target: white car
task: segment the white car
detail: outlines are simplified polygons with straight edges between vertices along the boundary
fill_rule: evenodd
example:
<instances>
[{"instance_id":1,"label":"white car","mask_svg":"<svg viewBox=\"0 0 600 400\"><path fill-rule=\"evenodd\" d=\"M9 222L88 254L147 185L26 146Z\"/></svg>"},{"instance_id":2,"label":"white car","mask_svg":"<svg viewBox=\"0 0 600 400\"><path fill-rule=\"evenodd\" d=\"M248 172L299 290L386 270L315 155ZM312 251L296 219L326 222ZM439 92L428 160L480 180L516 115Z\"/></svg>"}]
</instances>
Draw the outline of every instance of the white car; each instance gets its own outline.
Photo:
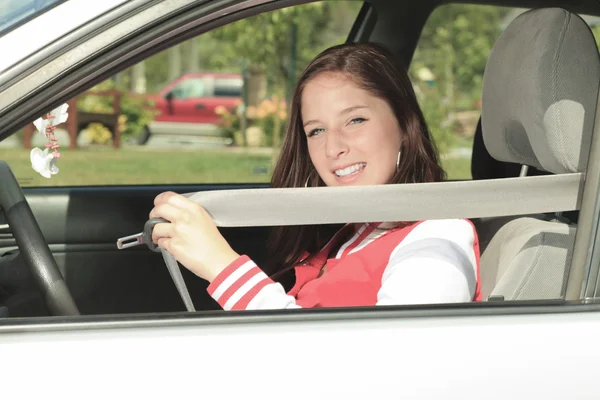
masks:
<instances>
[{"instance_id":1,"label":"white car","mask_svg":"<svg viewBox=\"0 0 600 400\"><path fill-rule=\"evenodd\" d=\"M331 205L346 198L351 188L330 191L328 196L312 195L314 189L298 189L302 199L319 210L317 223L331 223L365 218L414 219L473 218L482 244L481 269L485 301L478 303L247 312L222 312L205 291L206 283L183 271L197 311L187 313L160 255L143 248L121 251L115 244L117 238L142 230L155 195L168 189L183 192L207 191L218 199L221 190L237 207L214 208L225 236L237 251L249 254L260 263L268 225L301 222L286 219L286 210L297 205L293 201L277 203L277 192L266 194L266 204L243 197L266 189L266 185L121 185L20 188L7 162L0 162L0 205L4 219L0 234L0 398L82 398L355 399L600 399L598 357L593 338L600 335L600 307L597 303L600 265L600 127L597 123L600 74L600 57L590 28L578 15L600 15L597 1L504 0L506 6L543 9L527 12L512 20L498 39L488 59L483 82L482 119L473 150L473 167L479 179L393 187L381 210L363 207L379 188L370 188L344 206L353 213L339 215ZM0 20L0 140L83 91L143 59L180 42L236 20L309 1L267 0L71 0L42 4L38 10ZM379 41L410 61L427 18L438 5L438 0L408 1L370 0L364 3L348 35L348 41ZM522 165L542 171L528 177ZM264 216L250 221L243 215Z\"/></svg>"}]
</instances>

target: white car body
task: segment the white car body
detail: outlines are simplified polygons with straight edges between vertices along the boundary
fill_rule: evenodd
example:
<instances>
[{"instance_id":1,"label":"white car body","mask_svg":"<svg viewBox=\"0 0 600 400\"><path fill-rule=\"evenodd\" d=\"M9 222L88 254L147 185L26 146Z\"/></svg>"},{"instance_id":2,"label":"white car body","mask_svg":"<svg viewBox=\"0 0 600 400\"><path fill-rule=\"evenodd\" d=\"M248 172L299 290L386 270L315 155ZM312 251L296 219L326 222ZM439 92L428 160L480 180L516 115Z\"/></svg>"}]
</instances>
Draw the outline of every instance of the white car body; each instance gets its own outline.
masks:
<instances>
[{"instance_id":1,"label":"white car body","mask_svg":"<svg viewBox=\"0 0 600 400\"><path fill-rule=\"evenodd\" d=\"M88 23L114 8L128 2L124 0L108 0L102 1L70 0L60 4L35 18L34 22L20 26L4 35L0 41L0 52L2 56L0 60L0 71L4 71L33 54L43 49L55 41L63 37L70 32Z\"/></svg>"}]
</instances>

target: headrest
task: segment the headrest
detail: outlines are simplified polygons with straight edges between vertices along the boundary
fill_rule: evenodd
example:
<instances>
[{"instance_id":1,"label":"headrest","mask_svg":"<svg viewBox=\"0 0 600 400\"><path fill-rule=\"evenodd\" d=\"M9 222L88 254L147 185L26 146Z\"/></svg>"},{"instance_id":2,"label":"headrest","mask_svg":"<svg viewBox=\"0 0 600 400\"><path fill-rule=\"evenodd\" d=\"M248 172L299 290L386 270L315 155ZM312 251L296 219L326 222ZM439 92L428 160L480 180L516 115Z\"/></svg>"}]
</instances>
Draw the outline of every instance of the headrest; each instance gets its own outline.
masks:
<instances>
[{"instance_id":1,"label":"headrest","mask_svg":"<svg viewBox=\"0 0 600 400\"><path fill-rule=\"evenodd\" d=\"M586 166L595 116L600 78L600 55L590 28L579 16L559 8L529 10L512 21L496 42L488 59L483 81L482 108L482 126L484 143L490 154L497 160L522 164L557 174L584 171Z\"/></svg>"}]
</instances>

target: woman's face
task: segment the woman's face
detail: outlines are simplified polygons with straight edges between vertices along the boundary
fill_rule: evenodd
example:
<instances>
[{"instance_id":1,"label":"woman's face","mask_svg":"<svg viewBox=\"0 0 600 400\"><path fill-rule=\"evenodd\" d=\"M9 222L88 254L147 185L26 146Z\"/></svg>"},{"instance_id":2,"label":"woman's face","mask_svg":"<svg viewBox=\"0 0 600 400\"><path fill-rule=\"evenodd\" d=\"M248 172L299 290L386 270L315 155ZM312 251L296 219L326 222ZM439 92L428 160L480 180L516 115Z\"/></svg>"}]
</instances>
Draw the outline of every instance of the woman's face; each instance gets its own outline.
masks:
<instances>
[{"instance_id":1,"label":"woman's face","mask_svg":"<svg viewBox=\"0 0 600 400\"><path fill-rule=\"evenodd\" d=\"M301 115L307 140L310 158L322 180L329 186L352 185L372 185L385 184L390 182L397 168L397 160L401 139L401 132L396 118L387 102L370 94L357 86L342 73L321 73L306 84L301 100Z\"/></svg>"}]
</instances>

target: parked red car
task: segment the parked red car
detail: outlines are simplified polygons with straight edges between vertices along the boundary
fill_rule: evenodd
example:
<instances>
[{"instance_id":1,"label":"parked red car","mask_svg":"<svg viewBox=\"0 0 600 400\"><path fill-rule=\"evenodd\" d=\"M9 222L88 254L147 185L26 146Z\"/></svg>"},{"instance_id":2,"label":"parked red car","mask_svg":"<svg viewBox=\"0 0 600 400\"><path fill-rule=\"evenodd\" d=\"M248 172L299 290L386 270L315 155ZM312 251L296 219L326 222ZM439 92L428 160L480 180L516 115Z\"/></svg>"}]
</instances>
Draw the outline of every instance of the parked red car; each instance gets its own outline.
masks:
<instances>
[{"instance_id":1,"label":"parked red car","mask_svg":"<svg viewBox=\"0 0 600 400\"><path fill-rule=\"evenodd\" d=\"M218 106L222 106L228 109L235 109L242 101L243 79L241 74L225 73L187 73L165 86L156 96L151 97L159 113L151 123L147 126L146 131L140 138L140 143L144 144L153 136L167 136L174 141L198 141L209 144L229 144L227 139L220 137L218 130L218 124L221 118L215 111Z\"/></svg>"}]
</instances>

